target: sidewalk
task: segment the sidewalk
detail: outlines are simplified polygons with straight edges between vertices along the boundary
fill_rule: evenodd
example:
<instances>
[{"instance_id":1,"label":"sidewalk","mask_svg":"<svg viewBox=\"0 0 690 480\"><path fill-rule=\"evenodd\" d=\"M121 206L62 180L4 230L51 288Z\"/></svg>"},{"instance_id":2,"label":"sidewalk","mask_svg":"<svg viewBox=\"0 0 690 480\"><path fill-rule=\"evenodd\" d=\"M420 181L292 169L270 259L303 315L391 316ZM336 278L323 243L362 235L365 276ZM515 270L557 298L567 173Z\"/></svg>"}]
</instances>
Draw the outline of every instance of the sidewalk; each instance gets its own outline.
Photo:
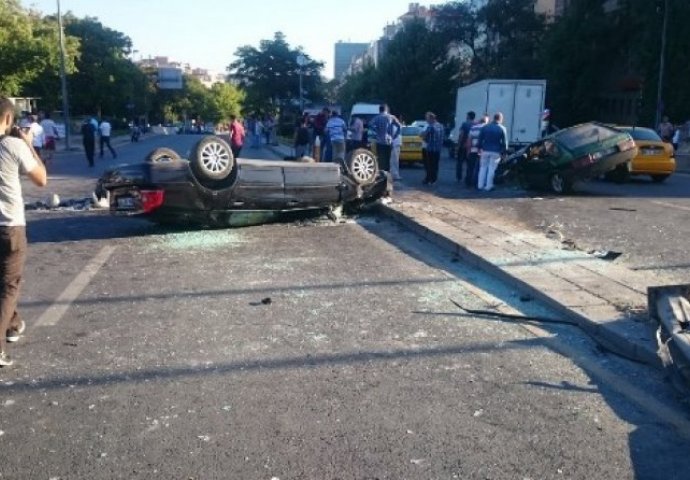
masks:
<instances>
[{"instance_id":1,"label":"sidewalk","mask_svg":"<svg viewBox=\"0 0 690 480\"><path fill-rule=\"evenodd\" d=\"M392 204L379 206L379 211L461 259L512 285L523 294L545 303L566 318L576 323L605 348L631 359L660 367L655 334L656 325L649 322L646 313L648 281L642 274L605 261L581 251L567 249L562 242L528 230L486 209L480 209L461 199L440 197L414 181L420 173L409 169L402 174L412 182L396 182ZM289 154L289 147L282 146L273 148L278 155Z\"/></svg>"}]
</instances>

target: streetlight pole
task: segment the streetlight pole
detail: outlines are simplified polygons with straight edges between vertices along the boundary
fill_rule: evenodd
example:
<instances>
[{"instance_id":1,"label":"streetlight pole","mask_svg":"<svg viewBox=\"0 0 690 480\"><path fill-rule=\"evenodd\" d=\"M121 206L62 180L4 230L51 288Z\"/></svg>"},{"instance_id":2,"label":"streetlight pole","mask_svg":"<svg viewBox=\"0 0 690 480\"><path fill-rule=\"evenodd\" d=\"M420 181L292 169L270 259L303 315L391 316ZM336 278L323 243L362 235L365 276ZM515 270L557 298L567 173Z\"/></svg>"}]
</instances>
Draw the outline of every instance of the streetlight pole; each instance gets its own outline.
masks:
<instances>
[{"instance_id":1,"label":"streetlight pole","mask_svg":"<svg viewBox=\"0 0 690 480\"><path fill-rule=\"evenodd\" d=\"M660 60L658 80L657 100L656 109L656 121L655 128L657 128L661 121L662 113L662 101L665 64L666 38L667 36L668 12L668 0L664 0L664 13L662 31L661 45Z\"/></svg>"},{"instance_id":2,"label":"streetlight pole","mask_svg":"<svg viewBox=\"0 0 690 480\"><path fill-rule=\"evenodd\" d=\"M302 54L299 54L297 58L297 63L299 67L299 93L300 115L303 114L304 110L303 87L303 67L306 65L307 61L306 57Z\"/></svg>"},{"instance_id":3,"label":"streetlight pole","mask_svg":"<svg viewBox=\"0 0 690 480\"><path fill-rule=\"evenodd\" d=\"M61 11L60 0L57 0L57 9L59 32L60 64L61 89L62 93L63 115L65 123L65 146L66 150L70 150L70 125L69 106L67 88L67 83L65 71L65 45Z\"/></svg>"}]
</instances>

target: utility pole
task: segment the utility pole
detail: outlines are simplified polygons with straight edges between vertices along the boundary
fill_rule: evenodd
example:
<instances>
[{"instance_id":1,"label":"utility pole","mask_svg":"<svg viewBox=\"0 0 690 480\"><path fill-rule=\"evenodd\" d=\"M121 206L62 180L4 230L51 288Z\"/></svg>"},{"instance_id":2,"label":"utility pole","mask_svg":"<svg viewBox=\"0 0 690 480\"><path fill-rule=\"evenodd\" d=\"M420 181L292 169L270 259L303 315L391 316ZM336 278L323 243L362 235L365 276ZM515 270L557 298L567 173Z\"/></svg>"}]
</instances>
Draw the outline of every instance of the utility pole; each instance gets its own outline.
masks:
<instances>
[{"instance_id":1,"label":"utility pole","mask_svg":"<svg viewBox=\"0 0 690 480\"><path fill-rule=\"evenodd\" d=\"M59 32L60 64L61 89L62 93L63 115L65 123L65 146L66 150L70 150L70 123L69 106L67 88L67 82L65 70L65 45L61 11L60 0L57 0L57 9Z\"/></svg>"},{"instance_id":2,"label":"utility pole","mask_svg":"<svg viewBox=\"0 0 690 480\"><path fill-rule=\"evenodd\" d=\"M307 62L307 58L301 53L297 57L297 63L299 67L299 95L300 115L302 115L304 111L303 83L303 69Z\"/></svg>"},{"instance_id":3,"label":"utility pole","mask_svg":"<svg viewBox=\"0 0 690 480\"><path fill-rule=\"evenodd\" d=\"M658 80L657 100L656 109L656 121L654 128L656 129L660 123L663 111L663 88L665 65L666 38L667 36L668 12L668 0L664 0L664 13L662 29L661 47Z\"/></svg>"}]
</instances>

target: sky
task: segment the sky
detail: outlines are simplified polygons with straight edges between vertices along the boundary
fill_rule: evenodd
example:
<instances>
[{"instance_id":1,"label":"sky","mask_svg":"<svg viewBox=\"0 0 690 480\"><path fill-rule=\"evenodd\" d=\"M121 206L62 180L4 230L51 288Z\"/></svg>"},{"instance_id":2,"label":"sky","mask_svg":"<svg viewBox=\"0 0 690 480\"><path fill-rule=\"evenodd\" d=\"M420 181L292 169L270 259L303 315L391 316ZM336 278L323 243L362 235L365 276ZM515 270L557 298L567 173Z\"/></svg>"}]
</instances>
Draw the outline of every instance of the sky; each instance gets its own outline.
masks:
<instances>
[{"instance_id":1,"label":"sky","mask_svg":"<svg viewBox=\"0 0 690 480\"><path fill-rule=\"evenodd\" d=\"M336 2L325 0L82 0L21 0L22 5L49 14L56 13L59 1L63 14L70 10L77 17L97 17L103 25L127 35L132 41L136 59L152 56L167 56L172 60L190 64L194 68L203 68L222 73L235 58L234 53L239 46L248 45L258 47L260 40L273 38L275 32L282 31L292 48L303 47L305 52L314 59L325 62L324 74L328 79L333 77L334 44L338 41L369 42L380 37L386 24L395 22L408 8L409 0L352 0Z\"/></svg>"}]
</instances>

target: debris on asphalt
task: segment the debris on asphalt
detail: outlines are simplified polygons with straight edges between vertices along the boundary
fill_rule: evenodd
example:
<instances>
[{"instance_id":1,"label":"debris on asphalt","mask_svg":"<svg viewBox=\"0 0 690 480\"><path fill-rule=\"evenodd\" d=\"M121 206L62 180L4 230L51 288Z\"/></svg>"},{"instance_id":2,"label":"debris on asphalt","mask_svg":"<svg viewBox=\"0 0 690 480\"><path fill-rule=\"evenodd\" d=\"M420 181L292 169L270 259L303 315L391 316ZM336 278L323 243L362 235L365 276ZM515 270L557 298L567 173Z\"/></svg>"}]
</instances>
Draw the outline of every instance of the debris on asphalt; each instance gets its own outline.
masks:
<instances>
[{"instance_id":1,"label":"debris on asphalt","mask_svg":"<svg viewBox=\"0 0 690 480\"><path fill-rule=\"evenodd\" d=\"M88 197L64 200L61 201L57 194L53 194L44 201L38 201L27 203L25 205L25 210L39 210L62 211L66 210L73 211L85 211L99 208L103 208L94 203L93 198Z\"/></svg>"},{"instance_id":2,"label":"debris on asphalt","mask_svg":"<svg viewBox=\"0 0 690 480\"><path fill-rule=\"evenodd\" d=\"M518 321L533 321L545 323L551 323L572 325L579 326L576 322L566 319L559 319L537 316L521 315L505 313L493 310L473 309L466 308L454 300L453 299L449 299L451 303L452 303L466 313L474 315L483 316L494 317L507 320Z\"/></svg>"},{"instance_id":3,"label":"debris on asphalt","mask_svg":"<svg viewBox=\"0 0 690 480\"><path fill-rule=\"evenodd\" d=\"M616 259L623 254L620 252L609 250L592 250L588 252L588 253L598 258L603 260L612 261Z\"/></svg>"},{"instance_id":4,"label":"debris on asphalt","mask_svg":"<svg viewBox=\"0 0 690 480\"><path fill-rule=\"evenodd\" d=\"M253 306L268 305L272 304L272 298L270 297L266 297L257 302L250 302L250 305Z\"/></svg>"},{"instance_id":5,"label":"debris on asphalt","mask_svg":"<svg viewBox=\"0 0 690 480\"><path fill-rule=\"evenodd\" d=\"M658 350L663 366L677 377L679 374L686 390L690 385L690 284L648 288L648 306L650 320L657 324L657 335Z\"/></svg>"},{"instance_id":6,"label":"debris on asphalt","mask_svg":"<svg viewBox=\"0 0 690 480\"><path fill-rule=\"evenodd\" d=\"M614 211L632 212L636 212L637 210L637 209L621 207L610 207L609 210Z\"/></svg>"}]
</instances>

